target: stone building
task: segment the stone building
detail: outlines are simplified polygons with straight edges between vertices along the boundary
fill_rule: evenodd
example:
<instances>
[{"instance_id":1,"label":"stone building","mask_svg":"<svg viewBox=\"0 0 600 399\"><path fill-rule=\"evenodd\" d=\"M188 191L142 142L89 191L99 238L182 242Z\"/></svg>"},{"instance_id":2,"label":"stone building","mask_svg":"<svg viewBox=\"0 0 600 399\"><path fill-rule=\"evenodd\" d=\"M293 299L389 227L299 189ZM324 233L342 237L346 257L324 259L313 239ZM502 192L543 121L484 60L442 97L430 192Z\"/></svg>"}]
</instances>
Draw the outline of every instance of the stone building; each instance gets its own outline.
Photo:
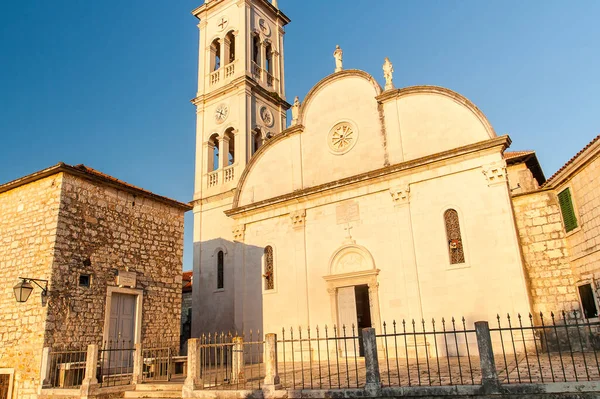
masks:
<instances>
[{"instance_id":1,"label":"stone building","mask_svg":"<svg viewBox=\"0 0 600 399\"><path fill-rule=\"evenodd\" d=\"M287 102L284 86L284 27L290 20L273 1L211 0L192 12L200 21L200 53L198 95L193 101L197 109L197 145L194 208L194 301L203 305L193 309L193 335L211 331L243 330L280 331L283 326L348 325L381 327L384 320L440 317L461 314L473 319L491 320L499 313L528 312L530 301L503 154L511 142L507 136L498 136L484 114L464 96L445 88L426 85L394 89L392 63L386 58L383 65L384 88L368 72L344 68L342 48L335 48L330 74L317 83L302 101ZM291 109L291 123L286 124L286 110Z\"/></svg>"},{"instance_id":2,"label":"stone building","mask_svg":"<svg viewBox=\"0 0 600 399\"><path fill-rule=\"evenodd\" d=\"M533 311L543 311L580 310L587 318L597 318L599 313L598 298L600 271L600 183L598 177L600 173L600 136L598 136L563 166L539 188L525 192L517 193L513 196L514 209L530 286Z\"/></svg>"},{"instance_id":3,"label":"stone building","mask_svg":"<svg viewBox=\"0 0 600 399\"><path fill-rule=\"evenodd\" d=\"M154 340L179 340L184 213L189 209L188 205L133 186L83 165L74 166L59 164L0 186L0 283L2 287L0 301L0 377L10 382L13 397L26 398L35 397L40 387L40 366L44 347L85 349L87 344L99 344L112 340L124 340L138 343ZM30 298L24 303L16 303L13 288L20 278L47 280L47 295L42 297L42 290L35 286ZM2 384L6 392L9 385Z\"/></svg>"}]
</instances>

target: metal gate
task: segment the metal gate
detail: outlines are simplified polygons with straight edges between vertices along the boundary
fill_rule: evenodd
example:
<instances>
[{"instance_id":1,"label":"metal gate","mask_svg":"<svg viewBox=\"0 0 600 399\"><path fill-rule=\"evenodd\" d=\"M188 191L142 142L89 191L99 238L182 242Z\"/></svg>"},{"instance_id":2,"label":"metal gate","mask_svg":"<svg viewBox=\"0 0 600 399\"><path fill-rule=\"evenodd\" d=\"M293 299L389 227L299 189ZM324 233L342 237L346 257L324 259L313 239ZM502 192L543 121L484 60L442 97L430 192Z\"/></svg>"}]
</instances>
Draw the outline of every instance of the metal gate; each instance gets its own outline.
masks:
<instances>
[{"instance_id":1,"label":"metal gate","mask_svg":"<svg viewBox=\"0 0 600 399\"><path fill-rule=\"evenodd\" d=\"M187 356L180 356L178 345L168 345L156 345L153 347L143 349L143 382L166 382L178 379L185 379L187 368Z\"/></svg>"}]
</instances>

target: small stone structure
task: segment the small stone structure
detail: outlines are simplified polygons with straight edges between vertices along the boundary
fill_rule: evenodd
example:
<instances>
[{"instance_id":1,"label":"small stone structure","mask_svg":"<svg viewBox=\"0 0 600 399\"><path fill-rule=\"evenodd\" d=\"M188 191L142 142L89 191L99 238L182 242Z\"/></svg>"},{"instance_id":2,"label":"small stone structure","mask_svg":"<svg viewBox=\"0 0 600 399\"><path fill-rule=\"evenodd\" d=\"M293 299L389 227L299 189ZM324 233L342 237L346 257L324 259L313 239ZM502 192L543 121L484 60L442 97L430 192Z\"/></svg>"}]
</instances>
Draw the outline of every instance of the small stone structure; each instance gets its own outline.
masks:
<instances>
[{"instance_id":1,"label":"small stone structure","mask_svg":"<svg viewBox=\"0 0 600 399\"><path fill-rule=\"evenodd\" d=\"M44 347L66 347L86 350L88 344L100 344L110 338L111 318L107 311L118 295L134 297L133 343L156 340L179 341L184 212L190 209L188 205L141 189L82 165L74 166L59 164L0 186L0 282L2 289L0 300L0 369L11 371L13 398L34 398L40 386L40 367ZM48 295L42 305L40 291L37 286L26 303L16 303L12 288L21 277L48 280Z\"/></svg>"}]
</instances>

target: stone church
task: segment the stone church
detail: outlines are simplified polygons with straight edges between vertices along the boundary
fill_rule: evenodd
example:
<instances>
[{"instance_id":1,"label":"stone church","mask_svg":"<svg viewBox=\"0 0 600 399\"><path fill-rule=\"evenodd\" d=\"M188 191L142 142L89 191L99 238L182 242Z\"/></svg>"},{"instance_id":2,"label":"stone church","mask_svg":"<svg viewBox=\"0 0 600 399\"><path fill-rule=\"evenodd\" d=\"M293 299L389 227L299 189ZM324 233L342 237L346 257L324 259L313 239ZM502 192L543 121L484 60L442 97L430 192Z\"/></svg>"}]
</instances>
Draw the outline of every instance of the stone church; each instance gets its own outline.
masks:
<instances>
[{"instance_id":1,"label":"stone church","mask_svg":"<svg viewBox=\"0 0 600 399\"><path fill-rule=\"evenodd\" d=\"M508 136L498 136L482 111L465 97L449 89L435 86L393 87L393 64L386 58L383 66L384 88L368 72L344 68L342 48L337 47L333 54L331 74L315 84L303 100L286 101L283 36L290 19L279 9L276 1L208 0L192 13L199 19L200 41L198 93L193 102L197 111L197 135L194 202L194 307L192 335L223 330L278 332L288 326L343 325L381 329L383 321L464 316L470 321L494 319L497 313L530 312L532 306L507 175L504 152L512 142ZM526 184L536 189L545 181L541 170L525 167ZM290 109L291 121L285 119Z\"/></svg>"}]
</instances>

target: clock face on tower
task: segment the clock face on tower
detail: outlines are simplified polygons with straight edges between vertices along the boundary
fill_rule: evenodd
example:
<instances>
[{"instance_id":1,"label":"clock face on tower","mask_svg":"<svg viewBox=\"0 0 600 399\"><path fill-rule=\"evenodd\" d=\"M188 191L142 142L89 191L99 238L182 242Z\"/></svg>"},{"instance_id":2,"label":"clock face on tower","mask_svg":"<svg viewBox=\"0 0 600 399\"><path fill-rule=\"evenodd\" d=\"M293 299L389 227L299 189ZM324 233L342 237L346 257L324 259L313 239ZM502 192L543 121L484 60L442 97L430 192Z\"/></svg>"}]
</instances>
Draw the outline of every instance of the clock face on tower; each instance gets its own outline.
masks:
<instances>
[{"instance_id":1,"label":"clock face on tower","mask_svg":"<svg viewBox=\"0 0 600 399\"><path fill-rule=\"evenodd\" d=\"M225 121L228 115L229 111L228 106L225 104L221 104L216 108L215 115L215 119L217 123L221 123Z\"/></svg>"},{"instance_id":2,"label":"clock face on tower","mask_svg":"<svg viewBox=\"0 0 600 399\"><path fill-rule=\"evenodd\" d=\"M266 126L271 127L274 125L274 120L273 115L269 109L264 106L260 108L260 115L261 119L265 124Z\"/></svg>"}]
</instances>

